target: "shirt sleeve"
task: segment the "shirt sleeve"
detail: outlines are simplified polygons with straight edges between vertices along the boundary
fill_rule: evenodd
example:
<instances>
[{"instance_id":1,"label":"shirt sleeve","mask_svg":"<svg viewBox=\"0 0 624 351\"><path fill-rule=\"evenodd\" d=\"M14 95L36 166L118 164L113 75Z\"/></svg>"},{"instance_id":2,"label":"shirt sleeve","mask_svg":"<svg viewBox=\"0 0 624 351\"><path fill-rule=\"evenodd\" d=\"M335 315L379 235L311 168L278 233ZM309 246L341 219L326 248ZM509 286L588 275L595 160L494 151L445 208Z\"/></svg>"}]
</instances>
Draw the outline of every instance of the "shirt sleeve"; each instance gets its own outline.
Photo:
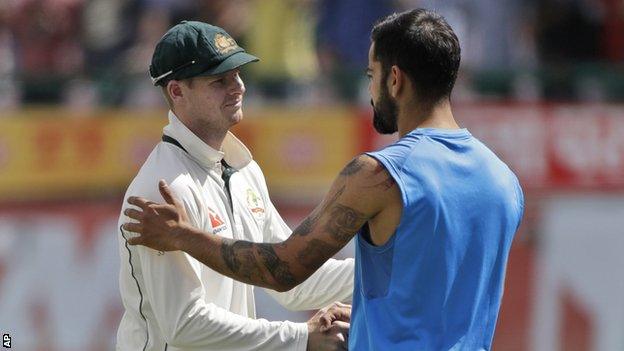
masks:
<instances>
[{"instance_id":1,"label":"shirt sleeve","mask_svg":"<svg viewBox=\"0 0 624 351\"><path fill-rule=\"evenodd\" d=\"M354 272L354 260L350 258L342 260L331 259L324 263L318 270L302 283L287 292L279 292L269 289L264 289L268 294L283 306L291 310L301 310L320 309L333 302L338 301L348 303L352 301ZM267 218L264 235L265 241L270 242L278 242L286 240L290 236L291 231L271 202L267 200Z\"/></svg>"},{"instance_id":2,"label":"shirt sleeve","mask_svg":"<svg viewBox=\"0 0 624 351\"><path fill-rule=\"evenodd\" d=\"M204 285L201 279L201 264L186 253L180 252L169 252L163 253L141 246L134 246L130 248L138 254L141 270L141 279L144 290L146 307L152 310L155 321L168 344L180 348L192 348L215 349L226 351L231 350L306 350L307 342L307 327L306 323L272 322L262 319L253 319L238 315L205 300ZM188 190L172 182L173 190L183 202L194 225L201 224L200 209Z\"/></svg>"}]
</instances>

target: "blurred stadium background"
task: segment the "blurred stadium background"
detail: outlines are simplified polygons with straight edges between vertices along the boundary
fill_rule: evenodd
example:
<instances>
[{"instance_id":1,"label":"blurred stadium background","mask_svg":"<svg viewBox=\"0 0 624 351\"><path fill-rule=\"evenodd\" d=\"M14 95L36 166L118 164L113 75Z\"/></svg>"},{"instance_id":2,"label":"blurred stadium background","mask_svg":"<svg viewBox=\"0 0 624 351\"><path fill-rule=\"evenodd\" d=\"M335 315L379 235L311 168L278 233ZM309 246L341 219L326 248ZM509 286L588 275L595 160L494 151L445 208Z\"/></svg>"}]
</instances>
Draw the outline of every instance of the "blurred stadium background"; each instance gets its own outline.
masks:
<instances>
[{"instance_id":1,"label":"blurred stadium background","mask_svg":"<svg viewBox=\"0 0 624 351\"><path fill-rule=\"evenodd\" d=\"M513 246L508 269L505 295L494 344L494 350L607 350L624 350L624 104L624 2L620 0L475 0L469 1L351 0L0 0L0 334L10 333L16 350L112 350L122 309L117 286L118 264L116 222L124 189L159 138L166 119L164 104L158 90L150 85L147 70L154 45L169 26L183 19L203 20L226 28L243 46L263 59L243 72L247 90L244 121L236 130L265 172L273 200L289 223L295 225L316 204L341 166L359 152L375 149L394 140L373 133L364 69L373 20L392 12L415 7L429 7L443 14L458 33L462 46L462 68L453 97L456 117L512 166L521 179L528 200L525 218ZM287 313L259 292L258 313L270 319L307 320L308 313ZM353 256L352 247L339 255Z\"/></svg>"}]
</instances>

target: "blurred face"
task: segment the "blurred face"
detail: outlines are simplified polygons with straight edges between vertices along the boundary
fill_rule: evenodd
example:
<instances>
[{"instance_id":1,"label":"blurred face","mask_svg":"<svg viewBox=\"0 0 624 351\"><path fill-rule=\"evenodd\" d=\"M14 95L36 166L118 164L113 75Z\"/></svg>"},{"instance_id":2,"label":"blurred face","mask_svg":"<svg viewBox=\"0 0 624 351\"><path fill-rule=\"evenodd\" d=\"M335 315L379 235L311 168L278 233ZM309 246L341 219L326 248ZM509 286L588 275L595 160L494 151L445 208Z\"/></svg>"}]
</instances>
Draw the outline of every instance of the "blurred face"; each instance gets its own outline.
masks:
<instances>
[{"instance_id":1,"label":"blurred face","mask_svg":"<svg viewBox=\"0 0 624 351\"><path fill-rule=\"evenodd\" d=\"M189 123L199 128L205 129L226 130L238 123L242 120L243 116L242 107L243 96L245 92L245 86L239 74L239 69L235 69L215 76L197 77L183 82L180 87L183 98L180 99L176 111Z\"/></svg>"},{"instance_id":2,"label":"blurred face","mask_svg":"<svg viewBox=\"0 0 624 351\"><path fill-rule=\"evenodd\" d=\"M375 130L381 134L394 134L398 129L397 119L398 121L398 108L395 99L390 96L387 82L388 78L388 74L383 72L381 62L374 59L374 43L370 46L368 58L367 76L369 80L369 91L371 98L371 104L374 110L373 123Z\"/></svg>"}]
</instances>

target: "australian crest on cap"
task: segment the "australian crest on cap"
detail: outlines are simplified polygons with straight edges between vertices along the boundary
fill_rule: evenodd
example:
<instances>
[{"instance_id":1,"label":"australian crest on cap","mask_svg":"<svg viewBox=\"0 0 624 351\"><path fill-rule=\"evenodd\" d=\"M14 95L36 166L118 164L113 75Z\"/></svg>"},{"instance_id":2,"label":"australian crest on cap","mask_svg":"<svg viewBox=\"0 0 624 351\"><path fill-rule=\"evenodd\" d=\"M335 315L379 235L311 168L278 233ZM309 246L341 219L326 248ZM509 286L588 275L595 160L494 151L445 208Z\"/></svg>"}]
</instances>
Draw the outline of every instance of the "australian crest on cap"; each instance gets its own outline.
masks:
<instances>
[{"instance_id":1,"label":"australian crest on cap","mask_svg":"<svg viewBox=\"0 0 624 351\"><path fill-rule=\"evenodd\" d=\"M238 46L234 39L220 33L217 33L214 38L214 43L215 47L219 53L224 54L237 49L239 47Z\"/></svg>"}]
</instances>

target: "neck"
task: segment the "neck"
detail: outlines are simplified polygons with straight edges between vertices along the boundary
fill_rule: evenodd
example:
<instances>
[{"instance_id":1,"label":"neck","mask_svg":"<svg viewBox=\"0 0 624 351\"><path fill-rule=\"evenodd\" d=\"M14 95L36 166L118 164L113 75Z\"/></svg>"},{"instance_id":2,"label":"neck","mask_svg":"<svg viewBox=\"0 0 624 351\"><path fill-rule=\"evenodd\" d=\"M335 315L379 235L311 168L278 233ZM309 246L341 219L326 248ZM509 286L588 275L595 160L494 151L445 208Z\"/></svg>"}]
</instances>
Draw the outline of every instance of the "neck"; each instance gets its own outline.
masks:
<instances>
[{"instance_id":1,"label":"neck","mask_svg":"<svg viewBox=\"0 0 624 351\"><path fill-rule=\"evenodd\" d=\"M398 128L399 136L402 137L411 131L417 128L459 129L460 127L455 120L451 110L450 101L446 99L432 106L424 107L420 104L414 102L406 104L403 108L399 108L398 121Z\"/></svg>"},{"instance_id":2,"label":"neck","mask_svg":"<svg viewBox=\"0 0 624 351\"><path fill-rule=\"evenodd\" d=\"M221 150L222 145L226 135L227 135L227 130L222 132L216 133L213 130L209 133L203 133L200 131L196 131L192 129L190 130L195 134L205 143L212 148L216 150Z\"/></svg>"},{"instance_id":3,"label":"neck","mask_svg":"<svg viewBox=\"0 0 624 351\"><path fill-rule=\"evenodd\" d=\"M216 150L221 150L222 144L225 137L227 135L228 129L218 128L212 124L202 120L189 118L185 118L187 116L177 115L178 119L194 134L206 144L212 148Z\"/></svg>"}]
</instances>

